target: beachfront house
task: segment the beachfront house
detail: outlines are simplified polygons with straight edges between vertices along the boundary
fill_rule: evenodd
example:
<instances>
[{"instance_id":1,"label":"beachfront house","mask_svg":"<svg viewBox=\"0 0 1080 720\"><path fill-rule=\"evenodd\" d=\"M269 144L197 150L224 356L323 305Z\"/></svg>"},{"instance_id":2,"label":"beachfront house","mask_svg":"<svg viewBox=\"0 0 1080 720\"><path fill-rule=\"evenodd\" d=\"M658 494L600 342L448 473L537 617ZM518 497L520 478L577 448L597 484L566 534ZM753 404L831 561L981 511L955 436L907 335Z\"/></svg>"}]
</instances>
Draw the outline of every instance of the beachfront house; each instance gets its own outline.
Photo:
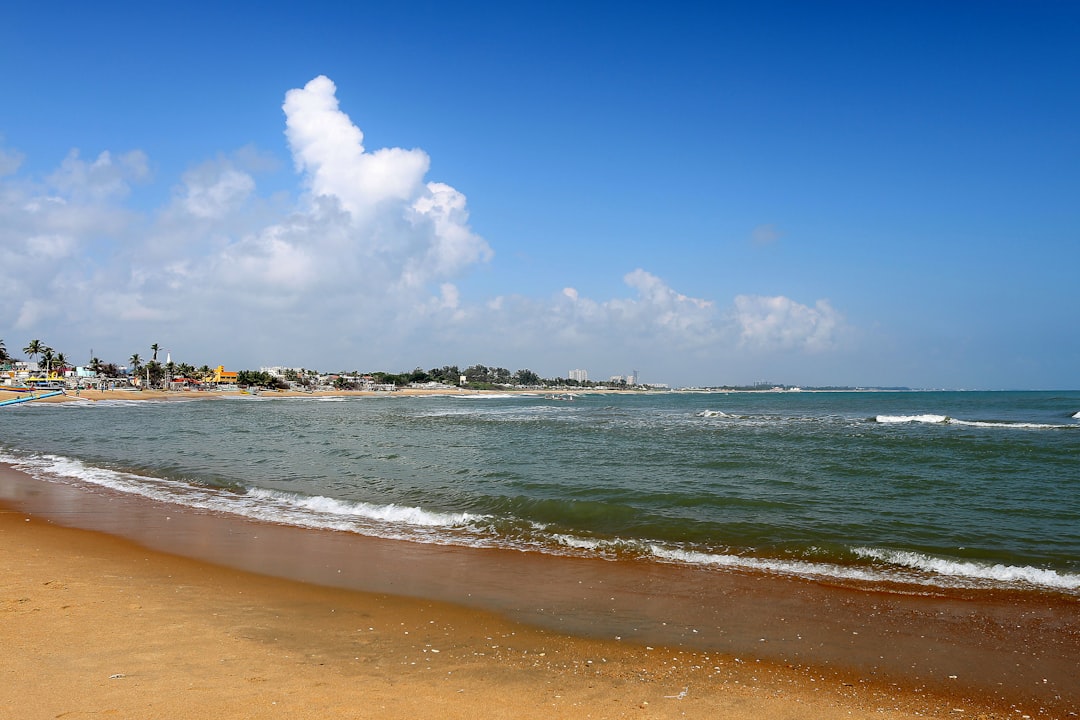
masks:
<instances>
[{"instance_id":1,"label":"beachfront house","mask_svg":"<svg viewBox=\"0 0 1080 720\"><path fill-rule=\"evenodd\" d=\"M202 379L205 384L221 385L235 385L238 381L238 372L234 371L226 371L223 365L219 365L213 370L211 374Z\"/></svg>"}]
</instances>

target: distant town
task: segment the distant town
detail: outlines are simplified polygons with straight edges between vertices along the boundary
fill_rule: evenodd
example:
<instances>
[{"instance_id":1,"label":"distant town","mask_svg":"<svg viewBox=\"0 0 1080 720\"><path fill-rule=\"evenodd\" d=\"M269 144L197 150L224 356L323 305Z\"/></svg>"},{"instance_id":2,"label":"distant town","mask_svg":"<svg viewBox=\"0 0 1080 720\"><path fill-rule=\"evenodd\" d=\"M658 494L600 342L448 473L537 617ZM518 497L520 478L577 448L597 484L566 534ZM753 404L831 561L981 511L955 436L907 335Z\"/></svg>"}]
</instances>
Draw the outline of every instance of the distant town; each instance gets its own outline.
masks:
<instances>
[{"instance_id":1,"label":"distant town","mask_svg":"<svg viewBox=\"0 0 1080 720\"><path fill-rule=\"evenodd\" d=\"M613 376L602 382L589 380L587 370L570 370L567 377L545 378L528 369L511 370L477 364L462 368L454 364L426 370L419 368L397 373L381 371L344 371L328 373L309 368L263 367L256 370L228 370L222 365L213 366L174 361L170 351L155 343L149 346L147 358L136 352L123 364L105 361L93 355L85 365L79 365L41 340L34 340L21 350L29 360L15 358L0 339L0 389L18 387L63 388L154 389L176 391L246 388L312 391L323 390L391 391L405 387L491 389L510 388L575 388L661 390L669 389L666 384L640 383L636 369L625 376Z\"/></svg>"},{"instance_id":2,"label":"distant town","mask_svg":"<svg viewBox=\"0 0 1080 720\"><path fill-rule=\"evenodd\" d=\"M39 340L30 341L21 351L29 360L21 360L13 356L0 338L0 390L33 388L190 391L256 388L271 390L321 391L334 390L389 392L404 388L495 390L504 389L574 389L664 391L672 389L665 383L641 382L638 371L591 381L586 369L570 369L565 377L544 378L530 369L510 370L506 368L476 364L463 368L453 365L394 373L382 371L345 371L326 373L314 369L275 366L229 371L222 365L196 365L172 360L170 351L155 343L149 346L147 358L134 352L123 365L92 356L84 366L74 363L65 355ZM748 391L857 390L862 389L909 390L905 387L865 388L847 386L805 387L766 381L759 381L746 385L720 385L685 387L679 389L706 391Z\"/></svg>"}]
</instances>

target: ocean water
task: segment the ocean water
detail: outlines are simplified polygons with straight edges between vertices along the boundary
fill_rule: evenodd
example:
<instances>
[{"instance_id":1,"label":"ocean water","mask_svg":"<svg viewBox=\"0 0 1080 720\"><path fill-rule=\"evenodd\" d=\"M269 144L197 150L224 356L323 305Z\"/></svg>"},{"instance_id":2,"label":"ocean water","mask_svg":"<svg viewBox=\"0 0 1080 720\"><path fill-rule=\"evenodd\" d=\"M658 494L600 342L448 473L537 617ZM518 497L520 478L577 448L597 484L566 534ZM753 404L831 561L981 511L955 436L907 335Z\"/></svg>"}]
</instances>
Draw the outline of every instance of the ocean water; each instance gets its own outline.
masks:
<instances>
[{"instance_id":1,"label":"ocean water","mask_svg":"<svg viewBox=\"0 0 1080 720\"><path fill-rule=\"evenodd\" d=\"M689 565L709 569L784 574L873 587L1000 588L1080 597L1080 392L791 392L779 393L579 394L571 401L528 395L245 398L162 402L128 401L32 403L0 409L0 459L45 481L76 485L100 492L132 493L170 503L274 522L417 542L514 548L529 552Z\"/></svg>"}]
</instances>

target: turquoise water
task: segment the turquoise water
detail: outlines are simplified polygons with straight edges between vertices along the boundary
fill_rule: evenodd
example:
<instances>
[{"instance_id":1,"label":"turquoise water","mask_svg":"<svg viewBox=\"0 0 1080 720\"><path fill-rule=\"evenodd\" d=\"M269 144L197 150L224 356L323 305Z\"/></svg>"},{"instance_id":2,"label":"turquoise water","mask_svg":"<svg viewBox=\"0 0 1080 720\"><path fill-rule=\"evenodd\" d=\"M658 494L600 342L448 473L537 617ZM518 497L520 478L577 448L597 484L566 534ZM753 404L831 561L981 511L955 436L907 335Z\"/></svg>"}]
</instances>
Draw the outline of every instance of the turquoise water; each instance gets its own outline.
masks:
<instances>
[{"instance_id":1,"label":"turquoise water","mask_svg":"<svg viewBox=\"0 0 1080 720\"><path fill-rule=\"evenodd\" d=\"M578 395L572 402L518 394L447 397L251 398L182 402L115 402L18 405L0 412L0 459L48 481L138 494L169 502L277 522L423 542L506 547L553 554L602 556L786 574L860 583L898 582L947 587L1000 587L1080 595L1080 392L806 393Z\"/></svg>"}]
</instances>

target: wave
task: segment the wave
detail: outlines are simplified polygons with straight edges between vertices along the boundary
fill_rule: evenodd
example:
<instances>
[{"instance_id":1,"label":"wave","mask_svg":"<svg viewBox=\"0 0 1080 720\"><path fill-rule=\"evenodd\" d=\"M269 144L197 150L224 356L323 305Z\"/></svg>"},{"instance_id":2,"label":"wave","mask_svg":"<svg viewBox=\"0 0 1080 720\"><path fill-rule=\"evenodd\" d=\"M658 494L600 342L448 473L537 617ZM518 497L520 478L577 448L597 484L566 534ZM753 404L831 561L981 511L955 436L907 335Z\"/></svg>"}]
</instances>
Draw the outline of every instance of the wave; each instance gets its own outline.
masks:
<instances>
[{"instance_id":1,"label":"wave","mask_svg":"<svg viewBox=\"0 0 1080 720\"><path fill-rule=\"evenodd\" d=\"M1026 422L1015 422L984 420L964 420L945 415L927 414L917 415L878 415L871 419L875 422L885 424L913 424L922 423L987 428L1019 429L1036 430L1061 429L1071 429L1078 426L1071 424L1057 424Z\"/></svg>"},{"instance_id":2,"label":"wave","mask_svg":"<svg viewBox=\"0 0 1080 720\"><path fill-rule=\"evenodd\" d=\"M411 507L394 504L379 505L362 502L347 502L323 496L304 496L293 493L255 488L249 488L246 493L246 497L257 500L270 502L287 512L297 509L336 517L359 518L397 524L403 524L421 527L456 527L470 524L485 517L468 513L440 513L428 511L416 506Z\"/></svg>"},{"instance_id":3,"label":"wave","mask_svg":"<svg viewBox=\"0 0 1080 720\"><path fill-rule=\"evenodd\" d=\"M615 559L630 557L696 566L786 575L827 582L895 583L934 588L1017 588L1080 594L1080 575L1044 568L983 563L945 558L909 551L864 547L851 548L852 563L819 561L811 559L765 557L688 549L647 539L598 537L570 532L553 532L549 525L508 516L463 512L443 512L412 505L368 503L254 487L215 488L172 479L94 466L75 459L54 455L16 456L0 450L0 461L43 480L94 485L160 502L263 521L306 528L342 531L382 538L434 544L492 548L497 547L559 555Z\"/></svg>"},{"instance_id":4,"label":"wave","mask_svg":"<svg viewBox=\"0 0 1080 720\"><path fill-rule=\"evenodd\" d=\"M1065 429L1077 427L1072 425L1020 422L984 421L969 421L950 419L950 424L973 427L999 428L1018 429Z\"/></svg>"},{"instance_id":5,"label":"wave","mask_svg":"<svg viewBox=\"0 0 1080 720\"><path fill-rule=\"evenodd\" d=\"M909 423L946 424L951 423L951 418L943 415L925 414L919 415L899 415L895 416L889 415L881 415L875 416L874 421L880 423L886 424Z\"/></svg>"},{"instance_id":6,"label":"wave","mask_svg":"<svg viewBox=\"0 0 1080 720\"><path fill-rule=\"evenodd\" d=\"M347 530L358 532L371 531L371 523L418 528L444 528L465 527L486 517L467 513L441 513L395 504L380 505L362 502L349 502L322 496L314 496L257 488L245 488L237 492L195 485L181 481L92 466L75 459L53 455L17 457L0 452L0 461L41 479L73 480L143 497L151 500L246 517L259 520L312 528ZM366 532L381 536L402 537L401 531L390 534Z\"/></svg>"},{"instance_id":7,"label":"wave","mask_svg":"<svg viewBox=\"0 0 1080 720\"><path fill-rule=\"evenodd\" d=\"M1080 590L1080 574L1062 573L1055 570L1028 566L1015 566L1000 564L990 564L936 557L912 551L886 550L875 548L860 547L852 549L857 557L877 561L888 565L906 568L942 577L971 581L989 581L995 584L1014 585L1026 585L1070 591Z\"/></svg>"},{"instance_id":8,"label":"wave","mask_svg":"<svg viewBox=\"0 0 1080 720\"><path fill-rule=\"evenodd\" d=\"M1074 419L1080 419L1080 411L1079 411L1070 416Z\"/></svg>"},{"instance_id":9,"label":"wave","mask_svg":"<svg viewBox=\"0 0 1080 720\"><path fill-rule=\"evenodd\" d=\"M650 551L655 558L672 562L787 575L826 581L846 580L879 583L886 582L955 589L1016 588L1031 588L1075 593L1080 591L1080 574L1059 572L1053 569L997 564L984 564L940 558L909 551L897 551L863 547L851 549L854 555L863 560L876 561L880 566L851 565L803 560L779 559L681 550L651 544Z\"/></svg>"},{"instance_id":10,"label":"wave","mask_svg":"<svg viewBox=\"0 0 1080 720\"><path fill-rule=\"evenodd\" d=\"M735 416L722 411L710 410L705 410L696 414L698 417L711 418L734 418Z\"/></svg>"},{"instance_id":11,"label":"wave","mask_svg":"<svg viewBox=\"0 0 1080 720\"><path fill-rule=\"evenodd\" d=\"M860 567L818 562L751 557L722 553L711 553L671 548L652 544L649 548L651 554L658 559L677 563L790 575L812 579L840 579L879 582L889 579L884 574Z\"/></svg>"}]
</instances>

